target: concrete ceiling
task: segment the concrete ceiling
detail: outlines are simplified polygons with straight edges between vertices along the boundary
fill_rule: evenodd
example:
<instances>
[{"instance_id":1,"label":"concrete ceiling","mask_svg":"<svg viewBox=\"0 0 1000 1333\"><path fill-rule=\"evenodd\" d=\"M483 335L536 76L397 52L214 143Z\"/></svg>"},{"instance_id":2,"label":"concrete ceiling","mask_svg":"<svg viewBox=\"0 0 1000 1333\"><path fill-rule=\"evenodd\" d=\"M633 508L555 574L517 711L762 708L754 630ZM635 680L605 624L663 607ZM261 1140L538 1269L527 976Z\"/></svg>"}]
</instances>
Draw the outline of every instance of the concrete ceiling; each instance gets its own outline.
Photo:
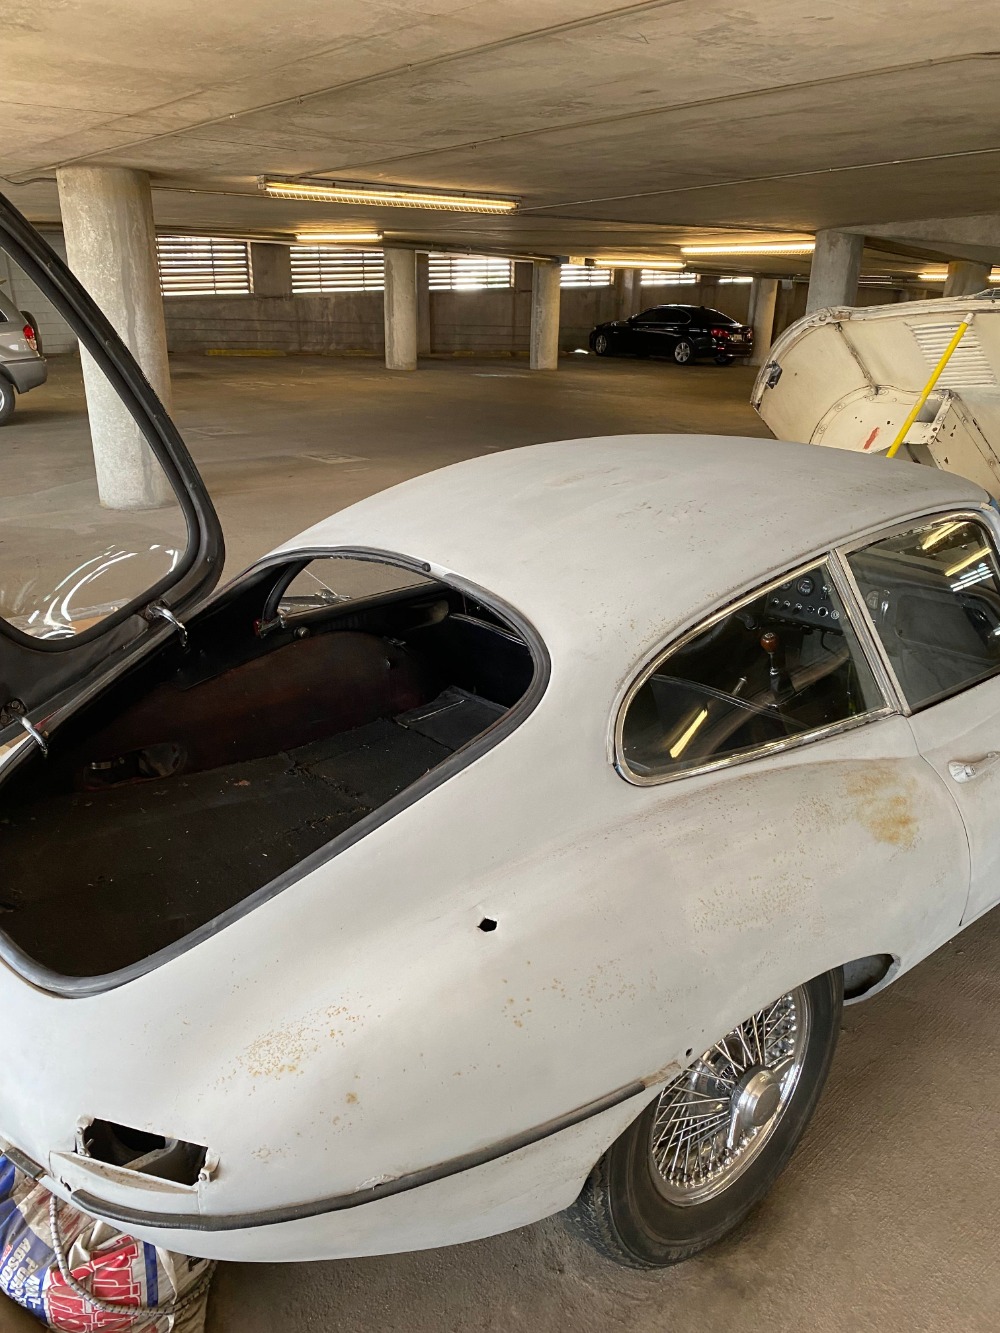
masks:
<instances>
[{"instance_id":1,"label":"concrete ceiling","mask_svg":"<svg viewBox=\"0 0 1000 1333\"><path fill-rule=\"evenodd\" d=\"M877 230L880 238L865 264L882 272L940 254L937 242L952 217L996 213L994 171L1000 160L1000 61L995 0L967 0L951 12L925 0L776 0L754 5L726 0L657 0L615 5L603 0L302 0L287 8L256 0L221 6L186 0L33 0L6 15L0 102L0 170L11 198L37 221L58 221L55 168L80 161L140 167L151 172L158 226L286 239L297 230L350 220L414 240L545 254L668 253L695 239L808 234L826 225ZM515 194L522 202L518 214L500 218L269 200L255 189L260 174L341 178ZM756 270L787 271L790 262L753 261ZM937 218L934 234L902 225ZM890 258L897 230L909 245Z\"/></svg>"}]
</instances>

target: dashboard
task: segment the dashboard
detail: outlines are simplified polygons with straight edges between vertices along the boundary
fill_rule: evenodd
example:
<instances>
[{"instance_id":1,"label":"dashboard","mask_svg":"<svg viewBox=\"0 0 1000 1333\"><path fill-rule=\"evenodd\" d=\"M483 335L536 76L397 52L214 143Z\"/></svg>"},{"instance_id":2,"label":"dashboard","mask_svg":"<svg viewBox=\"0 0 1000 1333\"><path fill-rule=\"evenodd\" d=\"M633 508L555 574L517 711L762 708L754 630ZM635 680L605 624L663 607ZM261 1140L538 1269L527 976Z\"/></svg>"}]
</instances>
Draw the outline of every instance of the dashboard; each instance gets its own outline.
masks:
<instances>
[{"instance_id":1,"label":"dashboard","mask_svg":"<svg viewBox=\"0 0 1000 1333\"><path fill-rule=\"evenodd\" d=\"M833 590L820 571L814 570L782 584L767 595L766 605L769 616L778 619L825 629L840 629L841 613L839 607L833 600Z\"/></svg>"}]
</instances>

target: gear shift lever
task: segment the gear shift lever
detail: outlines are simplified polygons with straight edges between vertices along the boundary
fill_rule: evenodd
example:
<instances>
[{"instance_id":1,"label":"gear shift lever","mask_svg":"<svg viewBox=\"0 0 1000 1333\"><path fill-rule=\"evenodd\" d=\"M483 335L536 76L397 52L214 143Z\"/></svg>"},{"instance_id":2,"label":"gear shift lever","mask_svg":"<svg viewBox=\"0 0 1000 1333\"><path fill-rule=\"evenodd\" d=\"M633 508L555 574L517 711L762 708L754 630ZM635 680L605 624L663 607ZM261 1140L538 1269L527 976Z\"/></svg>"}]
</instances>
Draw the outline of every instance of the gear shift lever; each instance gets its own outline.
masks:
<instances>
[{"instance_id":1,"label":"gear shift lever","mask_svg":"<svg viewBox=\"0 0 1000 1333\"><path fill-rule=\"evenodd\" d=\"M785 669L785 653L779 637L774 631L770 630L762 634L759 642L762 649L767 653L769 660L769 684L771 692L775 699L780 699L787 689L790 683Z\"/></svg>"}]
</instances>

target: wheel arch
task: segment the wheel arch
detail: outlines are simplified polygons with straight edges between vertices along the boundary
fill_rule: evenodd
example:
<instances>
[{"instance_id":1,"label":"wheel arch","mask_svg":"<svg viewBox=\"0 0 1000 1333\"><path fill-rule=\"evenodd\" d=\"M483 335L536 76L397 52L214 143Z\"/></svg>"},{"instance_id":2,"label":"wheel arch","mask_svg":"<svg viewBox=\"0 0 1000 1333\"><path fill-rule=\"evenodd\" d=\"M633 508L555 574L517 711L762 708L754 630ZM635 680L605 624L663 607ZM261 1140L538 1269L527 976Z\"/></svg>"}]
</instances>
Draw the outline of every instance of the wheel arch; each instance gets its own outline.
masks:
<instances>
[{"instance_id":1,"label":"wheel arch","mask_svg":"<svg viewBox=\"0 0 1000 1333\"><path fill-rule=\"evenodd\" d=\"M857 1002L869 998L892 983L901 972L901 959L896 955L889 953L874 953L846 961L841 965L844 981L844 1004Z\"/></svg>"}]
</instances>

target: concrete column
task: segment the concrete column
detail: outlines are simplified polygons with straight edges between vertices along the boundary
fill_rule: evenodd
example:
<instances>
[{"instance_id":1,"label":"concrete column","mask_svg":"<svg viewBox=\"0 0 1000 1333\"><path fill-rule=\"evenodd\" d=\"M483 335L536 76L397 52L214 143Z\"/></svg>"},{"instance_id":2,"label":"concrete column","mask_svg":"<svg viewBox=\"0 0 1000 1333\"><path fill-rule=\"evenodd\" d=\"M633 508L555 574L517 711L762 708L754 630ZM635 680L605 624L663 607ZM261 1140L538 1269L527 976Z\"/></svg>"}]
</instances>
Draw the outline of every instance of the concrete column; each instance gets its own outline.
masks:
<instances>
[{"instance_id":1,"label":"concrete column","mask_svg":"<svg viewBox=\"0 0 1000 1333\"><path fill-rule=\"evenodd\" d=\"M432 350L432 328L429 283L429 257L427 253L418 253L416 259L417 309L418 333L417 331L418 356L428 356Z\"/></svg>"},{"instance_id":2,"label":"concrete column","mask_svg":"<svg viewBox=\"0 0 1000 1333\"><path fill-rule=\"evenodd\" d=\"M254 296L283 298L292 296L292 284L289 246L282 244L255 242L250 244L250 261Z\"/></svg>"},{"instance_id":3,"label":"concrete column","mask_svg":"<svg viewBox=\"0 0 1000 1333\"><path fill-rule=\"evenodd\" d=\"M150 189L146 172L114 167L68 166L57 170L58 190L69 264L132 352L165 407L170 410L170 385L162 298L160 293ZM122 401L86 351L80 348L100 502L112 509L142 509L167 504L174 496L161 467Z\"/></svg>"},{"instance_id":4,"label":"concrete column","mask_svg":"<svg viewBox=\"0 0 1000 1333\"><path fill-rule=\"evenodd\" d=\"M977 293L989 287L989 278L992 268L991 264L965 260L955 260L948 263L947 276L943 293L944 297L957 297Z\"/></svg>"},{"instance_id":5,"label":"concrete column","mask_svg":"<svg viewBox=\"0 0 1000 1333\"><path fill-rule=\"evenodd\" d=\"M637 268L614 269L615 319L624 320L638 312L641 299L641 270Z\"/></svg>"},{"instance_id":6,"label":"concrete column","mask_svg":"<svg viewBox=\"0 0 1000 1333\"><path fill-rule=\"evenodd\" d=\"M417 367L418 327L416 270L416 254L414 250L387 246L384 250L385 272L384 311L385 339L385 362L388 369L412 371Z\"/></svg>"},{"instance_id":7,"label":"concrete column","mask_svg":"<svg viewBox=\"0 0 1000 1333\"><path fill-rule=\"evenodd\" d=\"M529 361L530 368L537 370L554 370L558 368L561 287L560 282L561 267L558 261L535 261L533 265Z\"/></svg>"},{"instance_id":8,"label":"concrete column","mask_svg":"<svg viewBox=\"0 0 1000 1333\"><path fill-rule=\"evenodd\" d=\"M755 277L751 289L751 316L754 340L754 351L750 361L750 365L763 365L769 356L772 343L779 283L777 278Z\"/></svg>"},{"instance_id":9,"label":"concrete column","mask_svg":"<svg viewBox=\"0 0 1000 1333\"><path fill-rule=\"evenodd\" d=\"M855 304L864 244L863 235L832 230L823 230L816 233L807 298L806 315L827 307Z\"/></svg>"}]
</instances>

